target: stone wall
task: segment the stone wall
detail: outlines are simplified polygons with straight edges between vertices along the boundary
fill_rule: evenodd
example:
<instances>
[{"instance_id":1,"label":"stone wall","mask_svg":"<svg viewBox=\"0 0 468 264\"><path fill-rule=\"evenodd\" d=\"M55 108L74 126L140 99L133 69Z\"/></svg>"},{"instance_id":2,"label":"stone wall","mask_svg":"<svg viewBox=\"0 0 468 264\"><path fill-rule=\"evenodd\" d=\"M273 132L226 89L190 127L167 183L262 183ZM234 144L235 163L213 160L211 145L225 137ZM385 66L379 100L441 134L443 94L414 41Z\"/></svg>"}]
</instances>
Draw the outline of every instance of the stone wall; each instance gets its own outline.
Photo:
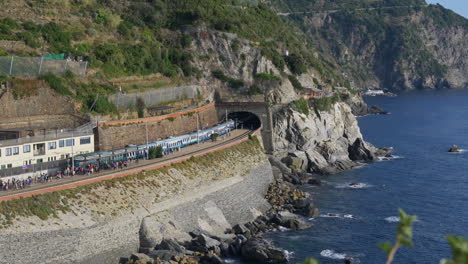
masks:
<instances>
[{"instance_id":1,"label":"stone wall","mask_svg":"<svg viewBox=\"0 0 468 264\"><path fill-rule=\"evenodd\" d=\"M10 118L31 116L38 115L50 115L71 114L75 113L75 106L71 98L59 95L54 91L48 87L44 81L36 80L32 80L28 81L18 81L15 88L15 83L11 84L9 89L0 97L0 118ZM15 98L14 91L20 95ZM21 84L21 88L17 87Z\"/></svg>"},{"instance_id":2,"label":"stone wall","mask_svg":"<svg viewBox=\"0 0 468 264\"><path fill-rule=\"evenodd\" d=\"M199 123L199 129L215 126L218 122L217 113L213 103L204 107L188 111L161 116L123 121L116 121L100 123L97 134L98 135L97 144L97 150L104 151L121 148L131 144L146 144L146 135L147 133L149 142L158 140L173 136L181 135L191 133L197 131L197 116Z\"/></svg>"},{"instance_id":3,"label":"stone wall","mask_svg":"<svg viewBox=\"0 0 468 264\"><path fill-rule=\"evenodd\" d=\"M88 121L87 117L77 113L73 100L68 97L58 95L54 90L50 89L44 81L40 80L15 80L8 83L8 88L0 92L0 129L28 128L55 129L70 128L79 126Z\"/></svg>"},{"instance_id":4,"label":"stone wall","mask_svg":"<svg viewBox=\"0 0 468 264\"><path fill-rule=\"evenodd\" d=\"M35 216L25 217L16 217L12 225L4 228L0 241L0 263L20 263L24 264L41 263L60 263L113 264L118 263L119 258L137 251L141 241L156 243L163 237L183 240L188 237L185 232L197 229L216 234L222 233L227 227L239 223L251 221L260 213L268 209L269 205L264 196L273 178L271 167L260 146L249 141L227 149L177 165L173 165L153 174L153 172L104 184L93 186L89 189L81 189L75 202L68 197L72 211L65 213L58 212L58 216L43 220ZM69 190L62 195L71 195Z\"/></svg>"}]
</instances>

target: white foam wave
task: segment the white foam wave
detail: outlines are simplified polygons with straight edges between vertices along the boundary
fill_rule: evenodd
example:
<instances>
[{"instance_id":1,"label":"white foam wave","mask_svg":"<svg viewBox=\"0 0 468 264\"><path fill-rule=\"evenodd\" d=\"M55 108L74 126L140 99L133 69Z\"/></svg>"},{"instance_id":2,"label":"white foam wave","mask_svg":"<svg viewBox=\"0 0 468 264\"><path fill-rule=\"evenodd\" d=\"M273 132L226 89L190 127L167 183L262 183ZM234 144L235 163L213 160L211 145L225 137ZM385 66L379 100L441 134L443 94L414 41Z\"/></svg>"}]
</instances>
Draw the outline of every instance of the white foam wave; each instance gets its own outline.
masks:
<instances>
[{"instance_id":1,"label":"white foam wave","mask_svg":"<svg viewBox=\"0 0 468 264\"><path fill-rule=\"evenodd\" d=\"M396 216L393 216L385 218L385 222L386 221L390 223L393 223L400 222L400 217Z\"/></svg>"},{"instance_id":2,"label":"white foam wave","mask_svg":"<svg viewBox=\"0 0 468 264\"><path fill-rule=\"evenodd\" d=\"M286 254L286 258L289 260L292 255L294 255L294 252L292 251L284 250L282 251Z\"/></svg>"},{"instance_id":3,"label":"white foam wave","mask_svg":"<svg viewBox=\"0 0 468 264\"><path fill-rule=\"evenodd\" d=\"M338 214L329 213L327 214L320 214L319 217L328 218L340 218L340 215Z\"/></svg>"},{"instance_id":4,"label":"white foam wave","mask_svg":"<svg viewBox=\"0 0 468 264\"><path fill-rule=\"evenodd\" d=\"M327 250L322 250L320 254L323 257L334 259L338 259L342 260L346 258L346 254L344 253L338 253L333 250L329 249L325 249Z\"/></svg>"},{"instance_id":5,"label":"white foam wave","mask_svg":"<svg viewBox=\"0 0 468 264\"><path fill-rule=\"evenodd\" d=\"M460 149L456 152L449 152L449 154L459 154L464 153L468 151L468 149Z\"/></svg>"},{"instance_id":6,"label":"white foam wave","mask_svg":"<svg viewBox=\"0 0 468 264\"><path fill-rule=\"evenodd\" d=\"M323 214L319 215L319 217L326 218L339 218L356 219L354 218L356 217L351 214L340 214L330 213L326 213L328 214Z\"/></svg>"},{"instance_id":7,"label":"white foam wave","mask_svg":"<svg viewBox=\"0 0 468 264\"><path fill-rule=\"evenodd\" d=\"M391 216L384 219L384 220L390 223L395 223L400 222L400 217L396 216ZM419 222L418 218L416 221L415 219L415 222Z\"/></svg>"},{"instance_id":8,"label":"white foam wave","mask_svg":"<svg viewBox=\"0 0 468 264\"><path fill-rule=\"evenodd\" d=\"M401 159L404 157L402 156L397 155L393 155L390 157L377 157L378 161L388 161L397 159Z\"/></svg>"},{"instance_id":9,"label":"white foam wave","mask_svg":"<svg viewBox=\"0 0 468 264\"><path fill-rule=\"evenodd\" d=\"M282 226L279 226L278 228L280 232L285 232L291 230L287 228Z\"/></svg>"},{"instance_id":10,"label":"white foam wave","mask_svg":"<svg viewBox=\"0 0 468 264\"><path fill-rule=\"evenodd\" d=\"M342 184L339 184L334 187L341 189L345 188L356 189L361 189L373 187L372 185L365 183L346 183Z\"/></svg>"},{"instance_id":11,"label":"white foam wave","mask_svg":"<svg viewBox=\"0 0 468 264\"><path fill-rule=\"evenodd\" d=\"M236 260L235 259L227 258L223 260L225 261L223 262L228 263L236 263Z\"/></svg>"}]
</instances>

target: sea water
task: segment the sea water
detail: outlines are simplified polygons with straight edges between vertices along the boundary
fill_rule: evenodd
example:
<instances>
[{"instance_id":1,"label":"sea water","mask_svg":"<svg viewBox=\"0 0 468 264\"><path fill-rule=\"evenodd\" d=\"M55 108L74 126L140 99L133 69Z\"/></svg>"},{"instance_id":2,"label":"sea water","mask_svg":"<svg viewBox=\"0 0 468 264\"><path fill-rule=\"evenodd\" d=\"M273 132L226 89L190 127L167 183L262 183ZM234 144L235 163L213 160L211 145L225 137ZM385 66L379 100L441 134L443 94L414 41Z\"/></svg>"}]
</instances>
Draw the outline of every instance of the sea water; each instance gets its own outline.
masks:
<instances>
[{"instance_id":1,"label":"sea water","mask_svg":"<svg viewBox=\"0 0 468 264\"><path fill-rule=\"evenodd\" d=\"M418 215L418 220L414 225L414 248L402 248L397 254L394 263L439 263L440 259L450 257L450 248L445 237L448 233L468 237L468 151L455 154L447 152L451 145L456 144L463 149L468 149L468 92L446 91L432 92L415 92L401 94L397 97L366 97L368 105L376 105L392 113L388 115L372 115L358 118L361 130L366 140L379 147L394 147L397 158L389 161L375 162L361 168L330 176L320 177L325 182L321 187L305 186L303 189L312 195L321 211L321 216L309 220L315 225L312 229L298 232L290 231L273 233L266 235L276 245L290 252L292 263L300 262L309 257L314 257L321 263L344 263L343 258L352 257L358 263L385 263L385 253L376 245L385 241L394 242L399 219L397 210L402 207L407 213Z\"/></svg>"}]
</instances>

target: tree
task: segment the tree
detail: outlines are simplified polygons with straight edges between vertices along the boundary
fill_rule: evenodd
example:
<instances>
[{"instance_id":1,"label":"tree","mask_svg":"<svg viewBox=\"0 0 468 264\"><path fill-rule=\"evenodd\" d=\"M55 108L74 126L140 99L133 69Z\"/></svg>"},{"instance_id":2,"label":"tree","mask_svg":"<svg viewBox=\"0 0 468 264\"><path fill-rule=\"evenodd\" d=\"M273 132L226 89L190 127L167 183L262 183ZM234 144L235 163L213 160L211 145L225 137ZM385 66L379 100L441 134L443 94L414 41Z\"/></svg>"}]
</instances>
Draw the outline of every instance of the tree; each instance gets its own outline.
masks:
<instances>
[{"instance_id":1,"label":"tree","mask_svg":"<svg viewBox=\"0 0 468 264\"><path fill-rule=\"evenodd\" d=\"M305 63L303 58L299 55L294 53L285 58L286 63L291 72L297 75L300 75L306 72L307 71L307 67Z\"/></svg>"},{"instance_id":2,"label":"tree","mask_svg":"<svg viewBox=\"0 0 468 264\"><path fill-rule=\"evenodd\" d=\"M212 134L211 134L210 138L212 141L213 142L217 141L217 139L219 135L218 133L214 133Z\"/></svg>"},{"instance_id":3,"label":"tree","mask_svg":"<svg viewBox=\"0 0 468 264\"><path fill-rule=\"evenodd\" d=\"M145 104L144 100L140 97L138 97L136 101L137 110L138 114L138 118L143 118L144 116Z\"/></svg>"},{"instance_id":4,"label":"tree","mask_svg":"<svg viewBox=\"0 0 468 264\"><path fill-rule=\"evenodd\" d=\"M162 146L158 146L154 147L150 147L149 150L149 159L154 159L163 157L163 150Z\"/></svg>"}]
</instances>

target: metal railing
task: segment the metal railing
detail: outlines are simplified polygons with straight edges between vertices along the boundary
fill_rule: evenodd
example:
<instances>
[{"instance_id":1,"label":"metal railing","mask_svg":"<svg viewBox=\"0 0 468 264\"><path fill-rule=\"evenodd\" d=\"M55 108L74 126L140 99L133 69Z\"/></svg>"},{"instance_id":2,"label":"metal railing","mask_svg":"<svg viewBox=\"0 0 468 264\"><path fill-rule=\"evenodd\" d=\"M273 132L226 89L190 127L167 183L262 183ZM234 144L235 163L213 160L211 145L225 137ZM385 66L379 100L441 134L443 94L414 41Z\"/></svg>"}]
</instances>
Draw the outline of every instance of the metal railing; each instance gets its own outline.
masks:
<instances>
[{"instance_id":1,"label":"metal railing","mask_svg":"<svg viewBox=\"0 0 468 264\"><path fill-rule=\"evenodd\" d=\"M44 57L24 57L4 56L0 56L0 75L16 76L31 77L36 77L48 73L52 73L57 75L61 75L68 71L70 71L79 76L85 76L88 62L81 61L65 60L51 60Z\"/></svg>"},{"instance_id":2,"label":"metal railing","mask_svg":"<svg viewBox=\"0 0 468 264\"><path fill-rule=\"evenodd\" d=\"M183 99L193 99L197 97L200 91L201 87L196 85L192 86L181 86L177 87L161 88L153 90L149 90L144 92L134 93L127 93L125 94L119 93L109 96L109 100L116 105L119 109L125 109L131 107L136 107L138 97L142 99L147 107L152 107L157 106L163 103L168 102L175 101Z\"/></svg>"},{"instance_id":3,"label":"metal railing","mask_svg":"<svg viewBox=\"0 0 468 264\"><path fill-rule=\"evenodd\" d=\"M30 165L26 167L26 166L10 168L0 169L0 177L21 176L22 174L39 172L43 171L52 170L62 170L66 169L69 164L67 163L69 162L66 158L65 160L61 160L41 163L35 164Z\"/></svg>"}]
</instances>

